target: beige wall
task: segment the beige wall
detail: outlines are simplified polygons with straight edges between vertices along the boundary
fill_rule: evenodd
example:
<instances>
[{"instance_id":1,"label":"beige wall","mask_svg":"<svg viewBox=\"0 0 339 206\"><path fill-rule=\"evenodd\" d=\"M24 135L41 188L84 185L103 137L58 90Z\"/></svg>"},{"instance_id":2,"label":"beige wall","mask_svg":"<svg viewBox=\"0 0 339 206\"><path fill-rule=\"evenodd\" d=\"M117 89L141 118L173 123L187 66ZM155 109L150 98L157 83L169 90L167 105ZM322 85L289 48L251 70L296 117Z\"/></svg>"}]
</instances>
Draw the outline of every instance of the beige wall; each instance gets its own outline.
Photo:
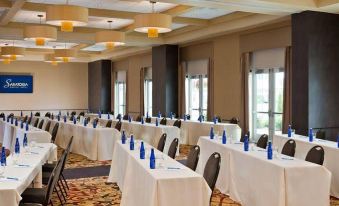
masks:
<instances>
[{"instance_id":1,"label":"beige wall","mask_svg":"<svg viewBox=\"0 0 339 206\"><path fill-rule=\"evenodd\" d=\"M241 53L251 51L283 47L291 45L291 28L288 21L281 25L271 25L264 28L258 28L244 32L226 35L207 40L180 46L180 57L181 61L185 61L212 58L214 62L214 77L215 81L214 90L214 111L216 115L220 115L224 119L229 119L233 117L238 117L242 121L241 117L242 113L241 100L241 81L240 58ZM128 73L129 83L128 87L129 97L129 107L131 112L139 112L139 99L140 95L139 86L139 69L143 66L140 62L148 62L147 66L151 65L151 54L141 56L134 56L115 63L115 69L128 69Z\"/></svg>"},{"instance_id":2,"label":"beige wall","mask_svg":"<svg viewBox=\"0 0 339 206\"><path fill-rule=\"evenodd\" d=\"M8 65L0 64L0 73L26 73L33 74L34 79L33 82L34 86L32 94L0 94L1 103L0 104L0 110L37 110L66 109L88 109L88 63L74 63L60 64L56 67L44 62L22 61L16 61Z\"/></svg>"}]
</instances>

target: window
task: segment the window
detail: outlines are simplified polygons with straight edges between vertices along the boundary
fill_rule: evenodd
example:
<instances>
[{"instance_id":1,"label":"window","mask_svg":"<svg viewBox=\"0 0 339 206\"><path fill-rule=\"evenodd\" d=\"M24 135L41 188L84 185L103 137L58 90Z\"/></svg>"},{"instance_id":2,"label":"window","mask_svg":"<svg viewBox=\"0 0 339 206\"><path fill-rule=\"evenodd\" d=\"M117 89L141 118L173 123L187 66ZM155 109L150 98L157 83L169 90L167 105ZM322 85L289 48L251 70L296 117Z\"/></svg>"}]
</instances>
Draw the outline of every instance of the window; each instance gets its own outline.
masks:
<instances>
[{"instance_id":1,"label":"window","mask_svg":"<svg viewBox=\"0 0 339 206\"><path fill-rule=\"evenodd\" d=\"M148 80L150 79L146 80L145 79L144 86L144 98L145 114L149 113L147 114L150 116L152 116L152 80Z\"/></svg>"},{"instance_id":2,"label":"window","mask_svg":"<svg viewBox=\"0 0 339 206\"><path fill-rule=\"evenodd\" d=\"M186 63L187 73L185 81L186 106L186 112L190 115L192 120L197 120L201 114L207 119L207 113L208 91L208 80L207 73L209 60L204 60L190 61Z\"/></svg>"},{"instance_id":3,"label":"window","mask_svg":"<svg viewBox=\"0 0 339 206\"><path fill-rule=\"evenodd\" d=\"M119 115L117 114L122 114L122 115L126 114L126 71L118 71L116 77L117 75L117 78L115 84L115 98L114 96L115 103L114 107L115 116Z\"/></svg>"},{"instance_id":4,"label":"window","mask_svg":"<svg viewBox=\"0 0 339 206\"><path fill-rule=\"evenodd\" d=\"M284 76L284 72L283 68L270 68L266 69L252 69L249 76L249 105L250 116L250 129L252 136L255 140L259 138L262 134L267 134L271 137L276 133L281 133L282 129L283 105L283 92Z\"/></svg>"}]
</instances>

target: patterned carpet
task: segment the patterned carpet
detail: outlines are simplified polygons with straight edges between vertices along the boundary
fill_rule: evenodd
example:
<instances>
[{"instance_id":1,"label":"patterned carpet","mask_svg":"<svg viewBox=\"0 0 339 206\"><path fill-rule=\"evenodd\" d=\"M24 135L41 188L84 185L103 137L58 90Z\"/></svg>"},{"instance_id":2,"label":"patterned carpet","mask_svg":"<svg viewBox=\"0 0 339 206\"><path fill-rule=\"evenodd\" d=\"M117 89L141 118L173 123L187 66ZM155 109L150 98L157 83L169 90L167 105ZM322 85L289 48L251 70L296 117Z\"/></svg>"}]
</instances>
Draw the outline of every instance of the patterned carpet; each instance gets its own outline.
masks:
<instances>
[{"instance_id":1,"label":"patterned carpet","mask_svg":"<svg viewBox=\"0 0 339 206\"><path fill-rule=\"evenodd\" d=\"M113 183L106 183L107 176L102 176L98 177L92 177L88 178L72 179L68 180L70 188L69 194L66 205L69 206L91 206L89 205L101 206L120 205L121 193L118 186ZM66 169L77 168L94 167L101 166L110 165L110 161L91 161L81 155L71 154L66 165ZM241 205L232 200L227 196L221 193L217 189L213 192L211 206L239 206ZM180 155L177 159L182 159L187 155L190 148L189 146L180 146ZM339 200L332 198L330 206L339 206ZM53 205L60 205L58 198L55 195L53 198ZM62 150L58 150L58 154L61 154Z\"/></svg>"}]
</instances>

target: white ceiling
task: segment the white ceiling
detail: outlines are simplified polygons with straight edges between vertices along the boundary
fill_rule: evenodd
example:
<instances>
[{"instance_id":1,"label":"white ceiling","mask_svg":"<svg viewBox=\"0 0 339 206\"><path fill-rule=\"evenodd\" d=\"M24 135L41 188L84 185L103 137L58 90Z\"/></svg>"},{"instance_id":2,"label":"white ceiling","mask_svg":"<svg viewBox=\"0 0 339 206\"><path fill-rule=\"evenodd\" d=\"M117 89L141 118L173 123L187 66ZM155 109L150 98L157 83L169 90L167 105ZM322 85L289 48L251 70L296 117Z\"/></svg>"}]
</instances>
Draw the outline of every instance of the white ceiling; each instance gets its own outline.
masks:
<instances>
[{"instance_id":1,"label":"white ceiling","mask_svg":"<svg viewBox=\"0 0 339 206\"><path fill-rule=\"evenodd\" d=\"M37 46L36 47L35 42L31 41L17 40L8 40L0 39L0 47L7 46L14 46L30 48L36 48L51 49L55 49L70 48L75 46L78 44L72 43L52 42L47 42L45 46Z\"/></svg>"},{"instance_id":2,"label":"white ceiling","mask_svg":"<svg viewBox=\"0 0 339 206\"><path fill-rule=\"evenodd\" d=\"M113 10L125 11L136 12L147 13L151 12L151 4L147 1L132 1L110 0L68 0L69 4L81 6L89 8L95 8ZM157 12L161 12L167 10L176 6L176 4L157 2L155 5L155 9ZM54 4L66 4L66 0L28 0L27 2L37 3Z\"/></svg>"},{"instance_id":3,"label":"white ceiling","mask_svg":"<svg viewBox=\"0 0 339 206\"><path fill-rule=\"evenodd\" d=\"M205 19L212 19L221 16L229 14L233 12L233 11L221 9L213 8L194 8L194 9L187 12L179 16L184 17L194 18Z\"/></svg>"}]
</instances>

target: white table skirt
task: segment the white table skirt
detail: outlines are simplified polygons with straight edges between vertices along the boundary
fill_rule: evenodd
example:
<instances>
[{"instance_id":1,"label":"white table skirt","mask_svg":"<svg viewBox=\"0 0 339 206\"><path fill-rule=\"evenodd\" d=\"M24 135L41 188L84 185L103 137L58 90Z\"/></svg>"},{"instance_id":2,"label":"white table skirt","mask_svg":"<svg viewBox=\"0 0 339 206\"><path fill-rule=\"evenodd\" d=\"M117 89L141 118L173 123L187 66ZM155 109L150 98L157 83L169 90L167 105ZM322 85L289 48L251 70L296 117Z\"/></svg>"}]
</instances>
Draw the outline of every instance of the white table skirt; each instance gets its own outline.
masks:
<instances>
[{"instance_id":1,"label":"white table skirt","mask_svg":"<svg viewBox=\"0 0 339 206\"><path fill-rule=\"evenodd\" d=\"M32 181L34 187L42 187L42 165L49 159L51 155L55 153L56 149L56 145L49 143L38 143L37 145L38 147L31 148L31 151L39 154L24 153L23 150L18 159L18 163L21 164L30 165L30 167L20 167L13 165L12 160L12 156L8 157L7 164L4 175L6 177L12 177L19 178L19 181L14 180L0 179L0 199L1 205L8 206L17 206L22 198L21 197L22 192L31 185Z\"/></svg>"},{"instance_id":2,"label":"white table skirt","mask_svg":"<svg viewBox=\"0 0 339 206\"><path fill-rule=\"evenodd\" d=\"M122 124L121 131L126 130L124 131L128 134L127 135L133 134L135 139L141 139L145 141L155 147L157 147L159 141L163 133L167 133L167 136L164 149L164 153L168 153L168 152L170 145L175 138L179 138L179 146L182 142L180 138L180 129L176 127L170 126L158 125L160 126L155 126L155 124L147 124L149 123L141 124L140 122L136 122L132 121L133 122L124 121L123 119ZM113 120L112 126L113 128L118 121L119 120ZM178 146L177 155L179 154L179 148Z\"/></svg>"},{"instance_id":3,"label":"white table skirt","mask_svg":"<svg viewBox=\"0 0 339 206\"><path fill-rule=\"evenodd\" d=\"M209 137L201 137L198 144L201 148L201 152L197 172L202 173L207 160L212 153L216 151L221 152L221 167L216 187L224 193L229 194L232 199L239 202L244 206L303 206L329 206L329 201L331 174L325 167L297 159L291 160L278 159L268 160L266 151L256 147L248 152L243 152L243 144L221 144L221 140L210 140Z\"/></svg>"},{"instance_id":4,"label":"white table skirt","mask_svg":"<svg viewBox=\"0 0 339 206\"><path fill-rule=\"evenodd\" d=\"M63 148L66 148L71 137L73 136L73 142L71 152L85 156L92 160L111 160L116 140L120 139L121 135L120 132L115 129L111 128L100 128L102 127L93 128L91 124L88 124L86 128L83 125L77 124L76 125L71 122L63 123L65 122L61 121L59 123L59 128L56 141L57 145ZM55 125L58 121L53 120L51 125Z\"/></svg>"},{"instance_id":5,"label":"white table skirt","mask_svg":"<svg viewBox=\"0 0 339 206\"><path fill-rule=\"evenodd\" d=\"M329 141L316 139L314 142L309 142L307 137L298 135L294 135L293 139L296 141L296 150L295 157L301 159L305 159L308 152L313 146L319 145L323 147L325 152L324 161L324 166L332 173L331 188L331 195L339 198L339 162L338 164L339 156L339 150L337 147L337 143ZM273 140L274 145L278 147L280 152L284 145L290 138L287 137L287 135L274 135Z\"/></svg>"},{"instance_id":6,"label":"white table skirt","mask_svg":"<svg viewBox=\"0 0 339 206\"><path fill-rule=\"evenodd\" d=\"M162 157L163 159L157 159L156 162L162 161L163 168L158 168L153 170L149 169L149 159L143 160L139 159L139 144L136 145L136 150L130 152L128 144L124 145L118 142L116 146L117 148L114 152L110 174L108 181L111 182L118 182L119 186L122 192L121 206L174 206L182 206L186 205L203 206L209 205L211 191L203 177L160 152L156 150L156 157ZM167 169L169 167L173 167L180 168L182 169ZM146 143L145 145L149 152L150 147Z\"/></svg>"},{"instance_id":7,"label":"white table skirt","mask_svg":"<svg viewBox=\"0 0 339 206\"><path fill-rule=\"evenodd\" d=\"M200 136L208 136L210 132L211 127L215 128L214 129L214 132L220 134L218 135L222 135L224 128L229 137L239 141L241 137L241 129L237 124L221 123L214 124L213 122L209 122L205 121L200 123L199 121L188 120L184 121L185 120L181 119L181 135L183 142L183 143L191 145L196 145ZM171 119L167 118L167 125L173 125L176 120L177 119ZM152 117L152 123L154 123L156 119L156 117ZM161 119L158 118L159 124Z\"/></svg>"}]
</instances>

